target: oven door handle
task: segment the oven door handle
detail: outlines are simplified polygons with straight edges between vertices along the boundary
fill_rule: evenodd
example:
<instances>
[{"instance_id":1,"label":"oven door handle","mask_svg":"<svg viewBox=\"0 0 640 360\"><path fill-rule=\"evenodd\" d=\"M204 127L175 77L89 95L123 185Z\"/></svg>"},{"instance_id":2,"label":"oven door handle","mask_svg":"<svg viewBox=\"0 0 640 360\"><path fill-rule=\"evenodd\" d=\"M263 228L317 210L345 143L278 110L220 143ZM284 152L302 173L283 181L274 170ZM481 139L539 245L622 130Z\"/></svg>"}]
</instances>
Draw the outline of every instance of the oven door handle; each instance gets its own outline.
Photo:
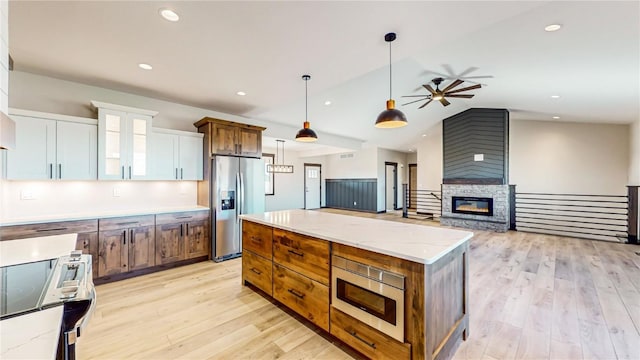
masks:
<instances>
[{"instance_id":1,"label":"oven door handle","mask_svg":"<svg viewBox=\"0 0 640 360\"><path fill-rule=\"evenodd\" d=\"M349 332L349 334L367 345L374 349L376 349L376 344L368 341L359 336L355 331L356 330L353 330Z\"/></svg>"}]
</instances>

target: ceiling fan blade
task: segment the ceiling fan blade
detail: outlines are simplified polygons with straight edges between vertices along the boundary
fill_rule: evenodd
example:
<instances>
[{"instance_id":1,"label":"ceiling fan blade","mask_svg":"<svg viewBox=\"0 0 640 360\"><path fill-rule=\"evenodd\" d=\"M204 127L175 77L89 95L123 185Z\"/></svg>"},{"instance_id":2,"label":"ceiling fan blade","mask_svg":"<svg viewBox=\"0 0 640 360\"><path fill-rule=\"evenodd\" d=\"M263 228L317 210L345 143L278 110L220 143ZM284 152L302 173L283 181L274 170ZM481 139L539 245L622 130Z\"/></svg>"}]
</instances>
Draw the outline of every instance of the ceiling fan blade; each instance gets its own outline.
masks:
<instances>
[{"instance_id":1,"label":"ceiling fan blade","mask_svg":"<svg viewBox=\"0 0 640 360\"><path fill-rule=\"evenodd\" d=\"M455 90L449 91L446 95L460 92L470 90L481 88L481 85L479 84L475 84L477 85L474 85L467 87Z\"/></svg>"},{"instance_id":2,"label":"ceiling fan blade","mask_svg":"<svg viewBox=\"0 0 640 360\"><path fill-rule=\"evenodd\" d=\"M443 89L442 91L446 93L447 91L456 87L463 83L464 81L457 79L456 80Z\"/></svg>"},{"instance_id":3,"label":"ceiling fan blade","mask_svg":"<svg viewBox=\"0 0 640 360\"><path fill-rule=\"evenodd\" d=\"M433 99L430 99L430 100L426 102L417 109L420 109L424 107L429 104L429 103L433 101Z\"/></svg>"},{"instance_id":4,"label":"ceiling fan blade","mask_svg":"<svg viewBox=\"0 0 640 360\"><path fill-rule=\"evenodd\" d=\"M422 94L424 95L414 95L400 96L403 97L425 97L427 98L431 96L432 95L428 95Z\"/></svg>"},{"instance_id":5,"label":"ceiling fan blade","mask_svg":"<svg viewBox=\"0 0 640 360\"><path fill-rule=\"evenodd\" d=\"M462 72L457 76L460 78L465 78L465 75L470 73L479 69L480 68L472 66Z\"/></svg>"},{"instance_id":6,"label":"ceiling fan blade","mask_svg":"<svg viewBox=\"0 0 640 360\"><path fill-rule=\"evenodd\" d=\"M419 99L417 100L411 101L407 103L402 104L402 106L408 105L411 104L422 101L426 100L424 97L423 99Z\"/></svg>"},{"instance_id":7,"label":"ceiling fan blade","mask_svg":"<svg viewBox=\"0 0 640 360\"><path fill-rule=\"evenodd\" d=\"M429 91L432 95L435 95L435 90L428 84L422 86Z\"/></svg>"},{"instance_id":8,"label":"ceiling fan blade","mask_svg":"<svg viewBox=\"0 0 640 360\"><path fill-rule=\"evenodd\" d=\"M443 106L447 106L451 103L448 101L443 97L440 101L441 102Z\"/></svg>"},{"instance_id":9,"label":"ceiling fan blade","mask_svg":"<svg viewBox=\"0 0 640 360\"><path fill-rule=\"evenodd\" d=\"M475 95L469 94L450 94L452 95L445 94L446 97L459 98L471 98Z\"/></svg>"}]
</instances>

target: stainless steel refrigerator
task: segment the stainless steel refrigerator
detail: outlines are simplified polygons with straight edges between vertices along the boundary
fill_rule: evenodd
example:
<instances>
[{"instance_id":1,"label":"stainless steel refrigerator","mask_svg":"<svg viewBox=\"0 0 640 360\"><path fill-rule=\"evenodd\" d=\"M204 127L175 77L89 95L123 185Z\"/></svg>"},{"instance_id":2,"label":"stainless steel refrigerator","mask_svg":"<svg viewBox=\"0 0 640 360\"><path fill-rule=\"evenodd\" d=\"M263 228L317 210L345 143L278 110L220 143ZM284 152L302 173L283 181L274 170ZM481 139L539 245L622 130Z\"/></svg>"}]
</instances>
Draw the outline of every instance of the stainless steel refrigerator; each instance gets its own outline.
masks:
<instances>
[{"instance_id":1,"label":"stainless steel refrigerator","mask_svg":"<svg viewBox=\"0 0 640 360\"><path fill-rule=\"evenodd\" d=\"M212 217L211 225L212 243L212 259L217 262L241 256L242 249L241 234L241 222L238 215L264 212L265 206L265 165L262 159L235 157L229 156L216 156L212 158L210 190L212 207L211 211Z\"/></svg>"}]
</instances>

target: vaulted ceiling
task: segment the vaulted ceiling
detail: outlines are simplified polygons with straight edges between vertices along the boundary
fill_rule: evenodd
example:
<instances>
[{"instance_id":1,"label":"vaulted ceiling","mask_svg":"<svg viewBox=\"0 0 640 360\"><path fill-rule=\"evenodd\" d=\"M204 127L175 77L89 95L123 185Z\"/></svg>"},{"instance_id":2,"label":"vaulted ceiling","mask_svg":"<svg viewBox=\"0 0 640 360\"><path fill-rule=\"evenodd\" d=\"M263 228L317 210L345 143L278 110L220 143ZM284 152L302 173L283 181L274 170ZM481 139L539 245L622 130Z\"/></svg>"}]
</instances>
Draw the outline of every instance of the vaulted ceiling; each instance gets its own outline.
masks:
<instances>
[{"instance_id":1,"label":"vaulted ceiling","mask_svg":"<svg viewBox=\"0 0 640 360\"><path fill-rule=\"evenodd\" d=\"M584 1L502 1L346 2L302 1L298 2L192 1L10 1L9 46L15 69L138 94L300 128L305 117L304 74L310 74L308 112L312 128L318 132L320 145L324 134L335 134L360 140L367 145L405 151L415 147L423 133L443 119L471 107L508 108L512 119L562 121L628 123L640 118L640 14L640 2ZM403 95L425 94L423 86L436 76L466 79L465 85L483 84L472 99L452 99L448 108L434 102L419 110L420 103L403 106ZM408 119L410 125L396 129L379 129L372 127L389 95L389 49L383 34L396 31L398 38L392 45L393 73L393 97ZM181 16L179 22L168 22L158 15L160 8L171 8ZM555 23L563 26L558 32L545 32L544 26ZM152 71L140 70L138 63L152 64ZM246 96L235 95L239 91L246 91Z\"/></svg>"}]
</instances>

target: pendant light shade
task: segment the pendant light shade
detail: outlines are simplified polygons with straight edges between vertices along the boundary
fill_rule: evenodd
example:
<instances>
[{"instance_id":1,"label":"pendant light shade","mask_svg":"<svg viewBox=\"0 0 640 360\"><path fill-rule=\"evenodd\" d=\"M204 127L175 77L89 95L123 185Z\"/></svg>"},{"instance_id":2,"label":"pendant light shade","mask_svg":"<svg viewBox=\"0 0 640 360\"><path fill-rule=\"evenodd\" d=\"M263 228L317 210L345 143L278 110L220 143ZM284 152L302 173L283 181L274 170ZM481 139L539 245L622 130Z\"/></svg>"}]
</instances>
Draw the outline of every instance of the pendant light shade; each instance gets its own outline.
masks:
<instances>
[{"instance_id":1,"label":"pendant light shade","mask_svg":"<svg viewBox=\"0 0 640 360\"><path fill-rule=\"evenodd\" d=\"M400 111L395 108L395 102L392 98L392 78L391 55L391 44L396 38L396 33L387 33L385 36L385 41L389 43L389 84L390 96L386 103L386 110L380 113L375 123L375 127L380 128L395 128L407 125L407 120L405 115Z\"/></svg>"},{"instance_id":2,"label":"pendant light shade","mask_svg":"<svg viewBox=\"0 0 640 360\"><path fill-rule=\"evenodd\" d=\"M297 135L295 140L301 142L313 142L317 141L317 136L315 132L310 128L310 124L308 121L308 112L307 110L308 106L307 83L310 78L310 75L303 75L302 78L305 82L305 121L302 129L298 131Z\"/></svg>"}]
</instances>

